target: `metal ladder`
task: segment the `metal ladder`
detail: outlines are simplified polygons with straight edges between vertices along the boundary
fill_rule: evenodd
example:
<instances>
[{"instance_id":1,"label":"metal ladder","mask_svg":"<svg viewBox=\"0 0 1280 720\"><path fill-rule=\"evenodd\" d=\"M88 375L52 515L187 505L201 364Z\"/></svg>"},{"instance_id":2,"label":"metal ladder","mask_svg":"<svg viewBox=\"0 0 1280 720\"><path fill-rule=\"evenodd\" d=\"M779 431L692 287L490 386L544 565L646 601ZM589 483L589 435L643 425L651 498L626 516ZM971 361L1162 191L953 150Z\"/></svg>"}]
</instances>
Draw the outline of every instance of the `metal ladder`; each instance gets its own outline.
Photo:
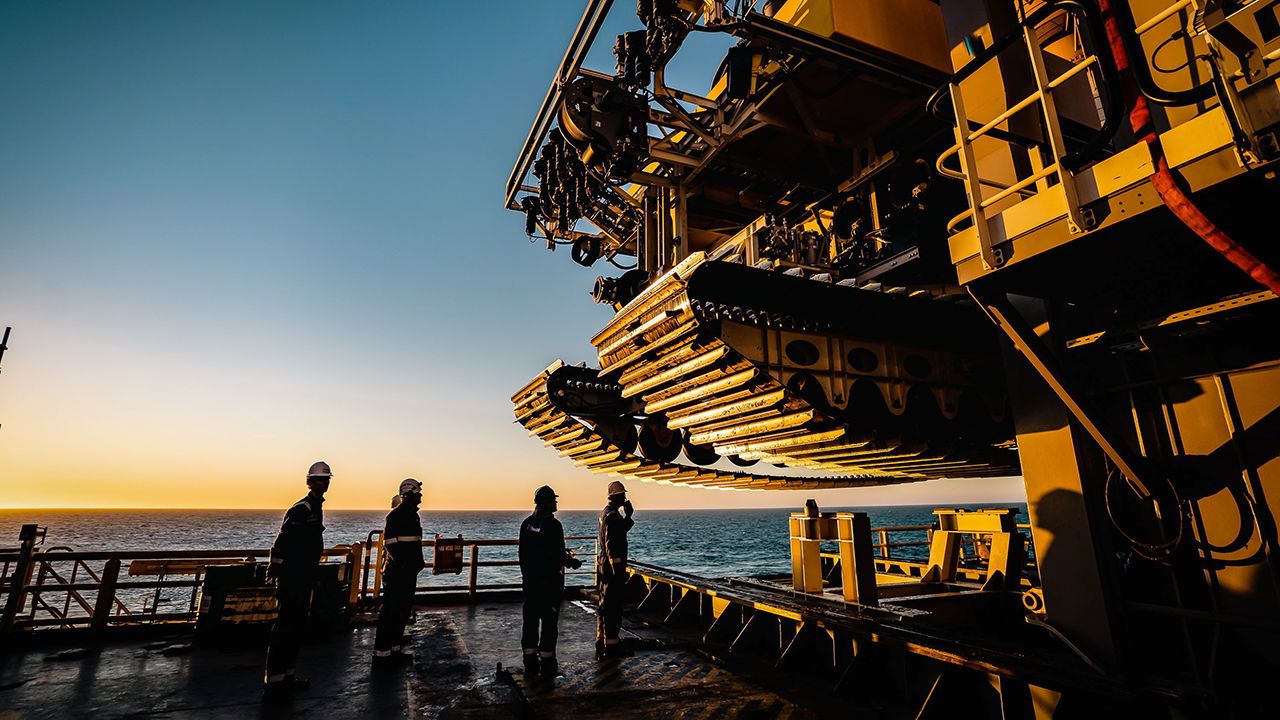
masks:
<instances>
[{"instance_id":1,"label":"metal ladder","mask_svg":"<svg viewBox=\"0 0 1280 720\"><path fill-rule=\"evenodd\" d=\"M1065 200L1068 229L1073 234L1085 233L1096 224L1092 213L1082 206L1074 175L1090 155L1108 141L1118 125L1118 106L1114 101L1105 109L1103 127L1086 149L1091 152L1069 152L1064 139L1061 120L1053 92L1085 71L1096 71L1095 85L1109 85L1111 93L1096 89L1100 96L1118 97L1114 65L1109 53L1097 46L1102 36L1098 19L1091 8L1072 0L1059 0L1046 3L1022 21L1020 31L1003 37L954 75L948 85L954 117L956 142L938 157L936 167L941 175L964 181L970 208L950 219L947 225L947 234L955 234L963 221L970 220L975 228L983 261L990 268L999 268L1010 259L1001 244L994 239L991 224L993 207L1015 194L1025 199L1056 185L1060 188ZM1040 106L1048 157L1043 166L1009 185L981 177L974 145L980 138L998 135L992 132L1019 113L1035 104ZM1019 41L1023 44L1035 84L1035 90L976 129L966 109L960 86L963 81L977 72ZM1045 21L1062 12L1073 14L1077 21L1077 41L1086 54L1060 75L1050 77L1046 68L1045 55L1037 29ZM1095 49L1089 51L1079 36L1079 26L1088 27ZM960 167L957 171L945 165L952 155L959 155ZM983 197L983 187L994 187L998 191L989 197Z\"/></svg>"}]
</instances>

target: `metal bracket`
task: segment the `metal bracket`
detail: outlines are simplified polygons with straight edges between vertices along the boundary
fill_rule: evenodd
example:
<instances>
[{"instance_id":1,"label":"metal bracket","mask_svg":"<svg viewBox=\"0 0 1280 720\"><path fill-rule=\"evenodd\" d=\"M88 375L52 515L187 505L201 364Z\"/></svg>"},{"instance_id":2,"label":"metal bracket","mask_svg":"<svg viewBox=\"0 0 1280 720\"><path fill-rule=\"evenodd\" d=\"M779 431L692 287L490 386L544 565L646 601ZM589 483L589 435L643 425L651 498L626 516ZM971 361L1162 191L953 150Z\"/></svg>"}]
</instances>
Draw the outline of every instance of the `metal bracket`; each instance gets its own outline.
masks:
<instances>
[{"instance_id":1,"label":"metal bracket","mask_svg":"<svg viewBox=\"0 0 1280 720\"><path fill-rule=\"evenodd\" d=\"M1069 383L1066 372L1051 351L1013 306L1004 293L986 293L969 285L968 292L1000 330L1007 336L1064 405L1073 417L1098 445L1107 457L1144 497L1152 497L1151 485L1144 480L1145 473L1138 470L1138 459L1126 448L1114 439L1115 435L1104 427L1099 415L1090 408L1081 393Z\"/></svg>"}]
</instances>

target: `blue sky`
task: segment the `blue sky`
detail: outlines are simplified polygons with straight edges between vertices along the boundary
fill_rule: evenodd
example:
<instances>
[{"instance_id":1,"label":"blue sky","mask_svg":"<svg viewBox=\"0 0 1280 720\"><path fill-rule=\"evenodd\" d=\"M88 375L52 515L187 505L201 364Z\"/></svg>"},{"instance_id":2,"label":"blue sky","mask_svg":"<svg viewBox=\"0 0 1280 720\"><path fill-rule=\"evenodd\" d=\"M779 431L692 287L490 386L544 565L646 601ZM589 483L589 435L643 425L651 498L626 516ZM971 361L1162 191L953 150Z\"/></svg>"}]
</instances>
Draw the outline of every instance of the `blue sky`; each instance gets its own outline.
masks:
<instances>
[{"instance_id":1,"label":"blue sky","mask_svg":"<svg viewBox=\"0 0 1280 720\"><path fill-rule=\"evenodd\" d=\"M273 506L296 494L302 469L318 457L334 463L336 506L379 507L402 476L426 479L429 507L522 507L538 483L555 483L570 508L596 506L599 478L571 467L511 424L509 395L549 362L592 360L588 339L610 315L587 297L595 275L613 268L583 269L523 238L521 217L501 208L503 183L582 8L577 0L498 3L387 2L58 2L6 3L0 9L0 322L15 327L0 384L0 506ZM1017 498L1017 481L917 485L910 491L843 491L819 495L830 503L930 502L955 496ZM805 498L784 494L735 494L646 486L638 497L661 506L799 505ZM722 41L698 38L692 60L673 70L673 82L702 90L714 69ZM596 66L608 70L612 33L638 26L629 3L619 3L596 54Z\"/></svg>"}]
</instances>

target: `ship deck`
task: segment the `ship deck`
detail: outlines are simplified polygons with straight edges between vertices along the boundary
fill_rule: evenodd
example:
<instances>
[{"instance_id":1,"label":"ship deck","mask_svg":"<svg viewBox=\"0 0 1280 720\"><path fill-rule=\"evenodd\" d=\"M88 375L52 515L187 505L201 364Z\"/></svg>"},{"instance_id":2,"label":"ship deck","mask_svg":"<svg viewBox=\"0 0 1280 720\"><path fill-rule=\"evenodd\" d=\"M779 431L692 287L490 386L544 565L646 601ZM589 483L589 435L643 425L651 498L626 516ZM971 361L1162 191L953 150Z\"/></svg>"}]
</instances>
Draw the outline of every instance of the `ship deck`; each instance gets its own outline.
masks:
<instances>
[{"instance_id":1,"label":"ship deck","mask_svg":"<svg viewBox=\"0 0 1280 720\"><path fill-rule=\"evenodd\" d=\"M193 644L190 636L110 641L99 646L66 645L17 650L0 655L0 718L92 717L239 718L249 717L580 718L821 717L836 712L830 693L814 691L792 676L779 688L780 676L763 666L730 668L638 616L629 617L623 631L638 648L631 658L597 660L594 649L595 609L586 601L567 601L562 609L559 673L553 678L525 677L521 669L519 643L521 605L513 602L485 602L467 606L420 608L410 629L417 654L412 668L388 673L370 673L373 627L364 624L305 645L297 671L313 683L287 707L265 706L259 701L263 653L260 642L228 650Z\"/></svg>"}]
</instances>

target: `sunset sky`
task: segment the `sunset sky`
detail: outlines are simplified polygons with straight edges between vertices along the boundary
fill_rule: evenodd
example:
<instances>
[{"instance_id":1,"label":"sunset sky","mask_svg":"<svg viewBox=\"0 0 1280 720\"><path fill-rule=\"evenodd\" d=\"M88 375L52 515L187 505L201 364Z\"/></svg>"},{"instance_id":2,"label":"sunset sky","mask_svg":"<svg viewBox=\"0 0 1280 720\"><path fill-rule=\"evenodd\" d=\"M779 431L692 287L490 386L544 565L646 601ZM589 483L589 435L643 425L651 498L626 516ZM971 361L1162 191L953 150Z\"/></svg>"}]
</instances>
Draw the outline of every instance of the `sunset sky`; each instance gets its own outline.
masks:
<instances>
[{"instance_id":1,"label":"sunset sky","mask_svg":"<svg viewBox=\"0 0 1280 720\"><path fill-rule=\"evenodd\" d=\"M0 507L280 507L301 496L306 466L324 458L336 471L330 508L380 508L406 475L424 480L427 509L522 508L539 484L554 484L566 509L599 507L606 479L573 467L513 424L509 396L552 360L593 361L589 338L610 316L587 296L596 273L523 238L521 217L500 207L503 183L581 10L581 0L496 3L382 2L43 2L0 5L0 324L15 327L0 373ZM728 493L635 483L633 499L646 507L800 506L809 495L825 505L1021 501L1018 479L934 482L891 488L808 493ZM707 66L673 70L673 83L702 89L723 48L699 36ZM629 3L619 3L602 37L639 26ZM597 53L596 68L609 69L612 58Z\"/></svg>"}]
</instances>

